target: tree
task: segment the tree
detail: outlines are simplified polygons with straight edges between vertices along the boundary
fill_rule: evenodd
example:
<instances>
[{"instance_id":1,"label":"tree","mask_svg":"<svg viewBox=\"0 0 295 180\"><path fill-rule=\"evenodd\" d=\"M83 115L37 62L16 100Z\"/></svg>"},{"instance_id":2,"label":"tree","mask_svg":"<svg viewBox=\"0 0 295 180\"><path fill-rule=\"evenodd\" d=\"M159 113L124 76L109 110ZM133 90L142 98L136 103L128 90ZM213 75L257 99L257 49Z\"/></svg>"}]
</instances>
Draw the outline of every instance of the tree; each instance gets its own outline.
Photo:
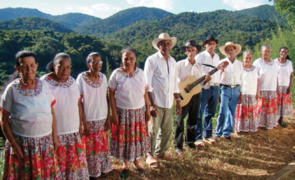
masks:
<instances>
[{"instance_id":1,"label":"tree","mask_svg":"<svg viewBox=\"0 0 295 180\"><path fill-rule=\"evenodd\" d=\"M295 30L295 0L268 0L274 2L275 8L282 16L285 16L293 30L294 32Z\"/></svg>"}]
</instances>

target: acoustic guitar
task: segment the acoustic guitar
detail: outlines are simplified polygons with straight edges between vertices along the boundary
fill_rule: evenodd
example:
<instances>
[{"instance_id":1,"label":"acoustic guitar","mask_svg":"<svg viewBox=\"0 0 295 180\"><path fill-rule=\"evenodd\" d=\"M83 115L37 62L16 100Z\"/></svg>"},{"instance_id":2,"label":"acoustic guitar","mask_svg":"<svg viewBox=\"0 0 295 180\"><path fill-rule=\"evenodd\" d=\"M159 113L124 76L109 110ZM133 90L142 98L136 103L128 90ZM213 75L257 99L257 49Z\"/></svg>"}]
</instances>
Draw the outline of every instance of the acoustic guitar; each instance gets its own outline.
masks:
<instances>
[{"instance_id":1,"label":"acoustic guitar","mask_svg":"<svg viewBox=\"0 0 295 180\"><path fill-rule=\"evenodd\" d=\"M180 100L181 107L183 107L188 104L193 96L201 92L202 88L203 87L199 84L204 81L206 75L204 75L198 79L195 78L195 76L190 76L184 81L178 83L178 85L180 92L180 96L181 102ZM209 72L208 74L212 75L213 74L219 70L223 70L228 64L229 63L225 61ZM174 104L176 104L176 102L174 99Z\"/></svg>"}]
</instances>

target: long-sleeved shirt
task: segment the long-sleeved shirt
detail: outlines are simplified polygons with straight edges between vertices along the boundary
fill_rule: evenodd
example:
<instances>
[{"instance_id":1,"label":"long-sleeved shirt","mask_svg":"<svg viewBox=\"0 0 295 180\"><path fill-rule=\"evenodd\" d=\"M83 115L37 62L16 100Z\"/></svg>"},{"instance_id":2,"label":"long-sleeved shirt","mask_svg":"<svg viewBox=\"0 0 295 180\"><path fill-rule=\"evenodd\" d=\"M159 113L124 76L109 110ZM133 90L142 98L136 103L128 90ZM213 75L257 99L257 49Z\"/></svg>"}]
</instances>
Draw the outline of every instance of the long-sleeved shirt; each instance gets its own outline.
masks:
<instances>
[{"instance_id":1,"label":"long-sleeved shirt","mask_svg":"<svg viewBox=\"0 0 295 180\"><path fill-rule=\"evenodd\" d=\"M213 58L212 57L209 52L205 50L205 51L202 52L198 54L195 58L196 62L200 64L201 64L203 74L208 74L214 68L203 65L202 64L206 64L211 65L217 67L219 63L220 59L220 57L215 52ZM219 84L220 80L220 70L211 75L211 80L202 88L207 89L210 87L210 84Z\"/></svg>"},{"instance_id":2,"label":"long-sleeved shirt","mask_svg":"<svg viewBox=\"0 0 295 180\"><path fill-rule=\"evenodd\" d=\"M154 103L158 106L162 108L171 108L173 104L174 93L179 93L177 78L177 71L176 62L174 58L170 56L167 62L163 56L160 52L158 52L148 57L145 63L144 71L146 79L148 86L148 92L152 92ZM168 61L168 66L167 68L167 63Z\"/></svg>"}]
</instances>

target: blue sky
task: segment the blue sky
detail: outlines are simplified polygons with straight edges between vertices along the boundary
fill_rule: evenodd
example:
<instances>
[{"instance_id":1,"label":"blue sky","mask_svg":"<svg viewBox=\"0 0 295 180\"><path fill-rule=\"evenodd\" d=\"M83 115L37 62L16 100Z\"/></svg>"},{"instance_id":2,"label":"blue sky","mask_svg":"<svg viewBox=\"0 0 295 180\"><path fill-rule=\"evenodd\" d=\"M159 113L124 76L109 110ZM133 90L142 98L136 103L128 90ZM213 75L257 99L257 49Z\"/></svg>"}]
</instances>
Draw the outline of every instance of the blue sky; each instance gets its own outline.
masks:
<instances>
[{"instance_id":1,"label":"blue sky","mask_svg":"<svg viewBox=\"0 0 295 180\"><path fill-rule=\"evenodd\" d=\"M38 9L43 12L54 15L58 15L67 13L72 12L78 12L102 18L105 18L110 16L117 12L128 8L141 6L152 7L157 7L176 14L183 12L193 11L194 12L203 12L212 11L220 9L233 10L239 10L254 7L265 4L269 4L272 5L273 3L268 0L78 0L36 0L1 0L0 9L10 7L19 7L34 8Z\"/></svg>"}]
</instances>

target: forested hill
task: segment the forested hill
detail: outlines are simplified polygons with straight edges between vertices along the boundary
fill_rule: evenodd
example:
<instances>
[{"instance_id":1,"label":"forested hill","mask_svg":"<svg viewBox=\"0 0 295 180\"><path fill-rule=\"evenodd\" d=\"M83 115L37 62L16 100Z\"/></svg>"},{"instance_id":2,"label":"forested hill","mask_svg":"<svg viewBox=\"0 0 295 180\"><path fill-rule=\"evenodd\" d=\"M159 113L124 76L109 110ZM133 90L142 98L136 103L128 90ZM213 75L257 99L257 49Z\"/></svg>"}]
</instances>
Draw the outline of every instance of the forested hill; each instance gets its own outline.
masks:
<instances>
[{"instance_id":1,"label":"forested hill","mask_svg":"<svg viewBox=\"0 0 295 180\"><path fill-rule=\"evenodd\" d=\"M0 30L0 85L2 85L4 80L14 71L13 67L15 62L14 57L17 52L24 49L33 51L37 54L37 58L39 63L38 71L46 72L45 68L48 62L52 60L56 53L61 52L66 52L71 56L72 60L72 75L76 78L77 74L87 69L85 62L87 55L91 52L95 51L100 53L104 62L102 70L105 74L106 66L106 59L107 59L112 68L116 68L120 61L120 53L121 47L112 45L93 37L86 35L81 35L74 33L61 33L50 31L22 31L18 30L6 31Z\"/></svg>"},{"instance_id":2,"label":"forested hill","mask_svg":"<svg viewBox=\"0 0 295 180\"><path fill-rule=\"evenodd\" d=\"M36 17L29 17L25 18L19 18L12 20L4 21L0 22L0 30L49 30L64 33L68 33L73 32L73 31L60 24L50 20Z\"/></svg>"},{"instance_id":3,"label":"forested hill","mask_svg":"<svg viewBox=\"0 0 295 180\"><path fill-rule=\"evenodd\" d=\"M75 31L76 31L83 34L89 34L94 35L98 37L104 37L104 35L108 34L120 29L133 24L139 21L152 21L164 18L165 17L173 15L173 14L168 12L161 9L156 8L140 7L135 7L137 8L132 8L121 11L115 14L108 18L104 19L101 21L96 21L87 25L76 28Z\"/></svg>"},{"instance_id":4,"label":"forested hill","mask_svg":"<svg viewBox=\"0 0 295 180\"><path fill-rule=\"evenodd\" d=\"M92 23L96 21L100 21L102 19L93 16L87 15L80 13L66 13L68 14L59 15L51 17L50 19L59 23L67 27L72 29L73 28L77 28L78 26L82 26L87 24Z\"/></svg>"},{"instance_id":5,"label":"forested hill","mask_svg":"<svg viewBox=\"0 0 295 180\"><path fill-rule=\"evenodd\" d=\"M5 9L0 9L0 21L4 21L16 19L22 17L35 17L46 18L48 19L52 17L52 15L44 13L36 9L24 8L3 8Z\"/></svg>"},{"instance_id":6,"label":"forested hill","mask_svg":"<svg viewBox=\"0 0 295 180\"><path fill-rule=\"evenodd\" d=\"M203 13L182 13L177 15L171 16L152 22L138 22L132 25L108 35L104 38L110 42L119 44L125 46L129 46L143 52L142 58L146 57L154 51L150 42L162 32L169 32L170 36L175 36L179 39L177 45L180 46L188 39L194 39L201 44L208 34L212 34L219 40L219 44L223 44L229 41L231 41L242 44L242 46L252 46L264 39L270 37L272 31L277 29L277 23L270 21L268 21L229 11L220 10L218 11ZM177 60L183 57L184 53L176 53L180 50L174 49Z\"/></svg>"}]
</instances>

